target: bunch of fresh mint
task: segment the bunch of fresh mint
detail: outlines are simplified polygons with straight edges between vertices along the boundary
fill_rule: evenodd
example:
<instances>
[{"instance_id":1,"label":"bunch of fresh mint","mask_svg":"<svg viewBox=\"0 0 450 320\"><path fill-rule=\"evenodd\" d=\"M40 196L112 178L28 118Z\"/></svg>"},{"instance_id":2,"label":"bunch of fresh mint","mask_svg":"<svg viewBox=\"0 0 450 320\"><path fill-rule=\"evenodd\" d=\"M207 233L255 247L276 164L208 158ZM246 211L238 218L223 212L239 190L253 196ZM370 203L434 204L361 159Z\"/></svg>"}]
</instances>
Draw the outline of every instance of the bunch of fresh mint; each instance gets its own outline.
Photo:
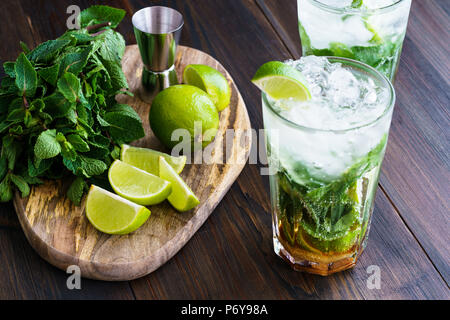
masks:
<instances>
[{"instance_id":1,"label":"bunch of fresh mint","mask_svg":"<svg viewBox=\"0 0 450 320\"><path fill-rule=\"evenodd\" d=\"M68 191L68 196L75 204L79 204L89 182L104 176L112 160L119 156L120 144L130 142L145 136L140 117L130 106L116 103L115 95L127 93L128 84L121 68L121 62L125 49L125 42L122 36L114 30L125 15L125 11L105 6L93 6L81 12L79 19L81 29L68 31L58 39L44 42L31 51L22 43L23 51L15 62L7 62L3 65L6 76L0 82L0 201L5 202L12 200L14 189L19 190L24 198L30 193L30 185L42 183L42 179L59 179L65 177L76 176Z\"/></svg>"}]
</instances>

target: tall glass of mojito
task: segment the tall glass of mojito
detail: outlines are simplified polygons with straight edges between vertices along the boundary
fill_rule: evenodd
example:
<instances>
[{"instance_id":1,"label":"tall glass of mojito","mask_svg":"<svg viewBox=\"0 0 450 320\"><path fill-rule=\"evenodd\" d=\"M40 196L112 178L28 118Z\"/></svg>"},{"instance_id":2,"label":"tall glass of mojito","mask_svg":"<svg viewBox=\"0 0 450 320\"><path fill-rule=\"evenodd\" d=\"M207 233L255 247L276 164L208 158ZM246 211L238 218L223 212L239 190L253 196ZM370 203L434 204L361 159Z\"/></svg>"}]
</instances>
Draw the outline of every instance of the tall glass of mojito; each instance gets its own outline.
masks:
<instances>
[{"instance_id":1,"label":"tall glass of mojito","mask_svg":"<svg viewBox=\"0 0 450 320\"><path fill-rule=\"evenodd\" d=\"M308 56L296 61L287 61L283 65L263 67L259 79L255 83L271 94L262 93L262 101L267 152L270 170L270 185L273 216L273 236L275 252L290 263L294 269L322 275L326 275L353 267L366 244L379 174L386 146L395 99L395 94L391 82L375 69L358 61L337 57L324 57ZM271 67L273 76L269 76Z\"/></svg>"},{"instance_id":2,"label":"tall glass of mojito","mask_svg":"<svg viewBox=\"0 0 450 320\"><path fill-rule=\"evenodd\" d=\"M411 2L411 0L298 0L298 13L299 29L302 45L303 55L332 56L337 56L349 58L361 61L375 68L386 75L393 82L399 63L402 46L406 31Z\"/></svg>"}]
</instances>

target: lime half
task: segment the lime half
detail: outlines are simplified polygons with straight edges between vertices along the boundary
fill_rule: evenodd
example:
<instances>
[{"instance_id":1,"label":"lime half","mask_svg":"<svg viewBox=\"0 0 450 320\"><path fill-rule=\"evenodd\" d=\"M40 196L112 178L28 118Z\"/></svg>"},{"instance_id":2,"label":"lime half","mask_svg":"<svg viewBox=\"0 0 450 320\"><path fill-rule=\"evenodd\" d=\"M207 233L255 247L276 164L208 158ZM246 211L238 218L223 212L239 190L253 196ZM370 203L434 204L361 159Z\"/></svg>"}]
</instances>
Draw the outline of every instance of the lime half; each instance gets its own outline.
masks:
<instances>
[{"instance_id":1,"label":"lime half","mask_svg":"<svg viewBox=\"0 0 450 320\"><path fill-rule=\"evenodd\" d=\"M165 180L172 182L172 192L168 198L168 200L175 209L181 212L187 211L192 209L200 203L199 199L198 199L190 188L166 161L163 157L159 157L160 165L160 177Z\"/></svg>"},{"instance_id":2,"label":"lime half","mask_svg":"<svg viewBox=\"0 0 450 320\"><path fill-rule=\"evenodd\" d=\"M159 175L159 157L162 156L174 169L178 174L182 171L185 165L187 160L186 156L175 157L167 154L150 149L134 147L127 145L122 145L121 154L120 159L124 162L154 175Z\"/></svg>"},{"instance_id":3,"label":"lime half","mask_svg":"<svg viewBox=\"0 0 450 320\"><path fill-rule=\"evenodd\" d=\"M87 198L86 207L86 215L88 219L95 228L104 233L122 235L130 233L138 229L149 217L152 212L143 206L134 203L119 196L94 185L92 185Z\"/></svg>"},{"instance_id":4,"label":"lime half","mask_svg":"<svg viewBox=\"0 0 450 320\"><path fill-rule=\"evenodd\" d=\"M171 192L171 183L154 175L118 160L115 160L111 166L108 173L109 182L116 193L129 200L141 205L154 205L160 203L166 199Z\"/></svg>"},{"instance_id":5,"label":"lime half","mask_svg":"<svg viewBox=\"0 0 450 320\"><path fill-rule=\"evenodd\" d=\"M272 61L266 63L259 68L252 80L252 81L257 87L275 100L288 99L292 99L298 101L305 101L310 99L311 95L307 87L307 82L301 73L294 68L279 61Z\"/></svg>"},{"instance_id":6,"label":"lime half","mask_svg":"<svg viewBox=\"0 0 450 320\"><path fill-rule=\"evenodd\" d=\"M231 95L231 90L227 80L220 72L210 66L197 64L187 65L183 73L183 79L184 83L195 86L207 92L216 106L217 110L220 111L224 110L230 103Z\"/></svg>"}]
</instances>

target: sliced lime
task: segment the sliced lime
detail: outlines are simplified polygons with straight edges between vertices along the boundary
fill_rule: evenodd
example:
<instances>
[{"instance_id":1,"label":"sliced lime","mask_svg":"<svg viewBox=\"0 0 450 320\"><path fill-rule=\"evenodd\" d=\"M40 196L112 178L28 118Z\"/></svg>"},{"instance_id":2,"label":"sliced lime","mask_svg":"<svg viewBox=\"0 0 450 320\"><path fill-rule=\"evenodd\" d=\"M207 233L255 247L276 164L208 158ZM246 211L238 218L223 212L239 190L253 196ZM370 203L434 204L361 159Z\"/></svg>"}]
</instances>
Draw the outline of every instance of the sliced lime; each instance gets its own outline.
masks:
<instances>
[{"instance_id":1,"label":"sliced lime","mask_svg":"<svg viewBox=\"0 0 450 320\"><path fill-rule=\"evenodd\" d=\"M220 72L209 66L196 64L198 65L187 65L183 73L183 79L184 83L195 86L207 92L216 106L217 110L221 111L227 107L230 103L231 94L231 90L227 80Z\"/></svg>"},{"instance_id":2,"label":"sliced lime","mask_svg":"<svg viewBox=\"0 0 450 320\"><path fill-rule=\"evenodd\" d=\"M149 217L152 212L143 206L134 203L119 196L94 185L92 185L87 198L86 207L86 215L88 219L95 228L104 233L122 235L130 233L138 229Z\"/></svg>"},{"instance_id":3,"label":"sliced lime","mask_svg":"<svg viewBox=\"0 0 450 320\"><path fill-rule=\"evenodd\" d=\"M141 205L154 205L160 203L166 199L171 192L171 183L145 171L132 166L119 160L115 160L111 166L108 173L109 182L116 193L129 200Z\"/></svg>"},{"instance_id":4,"label":"sliced lime","mask_svg":"<svg viewBox=\"0 0 450 320\"><path fill-rule=\"evenodd\" d=\"M299 101L305 101L310 99L311 95L307 87L307 82L301 73L294 68L279 61L272 61L266 63L259 68L252 80L253 83L264 92L274 99L278 100L283 99L291 99Z\"/></svg>"},{"instance_id":5,"label":"sliced lime","mask_svg":"<svg viewBox=\"0 0 450 320\"><path fill-rule=\"evenodd\" d=\"M171 165L178 174L182 171L185 165L187 160L186 156L175 157L167 154L150 149L134 147L127 145L122 145L121 154L121 160L126 163L143 170L154 175L159 175L159 158L160 156L164 157L167 162Z\"/></svg>"},{"instance_id":6,"label":"sliced lime","mask_svg":"<svg viewBox=\"0 0 450 320\"><path fill-rule=\"evenodd\" d=\"M317 253L339 252L344 252L350 249L356 242L360 233L360 228L355 228L357 229L349 231L344 237L339 238L335 240L326 240L315 238L308 234L305 230L301 229L298 232L298 240L301 246L302 246L309 251Z\"/></svg>"},{"instance_id":7,"label":"sliced lime","mask_svg":"<svg viewBox=\"0 0 450 320\"><path fill-rule=\"evenodd\" d=\"M195 207L200 203L198 199L190 188L167 162L163 157L160 157L159 160L160 177L165 180L172 182L172 192L168 198L168 200L175 209L181 212L187 211Z\"/></svg>"}]
</instances>

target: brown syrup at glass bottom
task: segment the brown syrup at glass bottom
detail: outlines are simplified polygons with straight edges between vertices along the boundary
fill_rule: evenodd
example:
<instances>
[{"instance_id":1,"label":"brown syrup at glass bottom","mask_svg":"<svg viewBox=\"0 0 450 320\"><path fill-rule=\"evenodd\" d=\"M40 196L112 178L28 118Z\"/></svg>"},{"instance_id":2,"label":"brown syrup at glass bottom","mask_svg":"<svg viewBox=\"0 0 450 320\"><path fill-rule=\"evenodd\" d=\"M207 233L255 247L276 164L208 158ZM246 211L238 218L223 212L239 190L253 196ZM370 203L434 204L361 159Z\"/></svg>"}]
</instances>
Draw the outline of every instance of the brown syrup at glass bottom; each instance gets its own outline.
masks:
<instances>
[{"instance_id":1,"label":"brown syrup at glass bottom","mask_svg":"<svg viewBox=\"0 0 450 320\"><path fill-rule=\"evenodd\" d=\"M308 251L297 246L292 246L283 236L282 225L279 226L279 236L276 240L281 244L281 248L277 254L287 262L295 270L325 276L352 268L356 265L357 260L365 248L357 243L348 250L344 252L329 254L321 254ZM361 244L365 243L361 240Z\"/></svg>"}]
</instances>

